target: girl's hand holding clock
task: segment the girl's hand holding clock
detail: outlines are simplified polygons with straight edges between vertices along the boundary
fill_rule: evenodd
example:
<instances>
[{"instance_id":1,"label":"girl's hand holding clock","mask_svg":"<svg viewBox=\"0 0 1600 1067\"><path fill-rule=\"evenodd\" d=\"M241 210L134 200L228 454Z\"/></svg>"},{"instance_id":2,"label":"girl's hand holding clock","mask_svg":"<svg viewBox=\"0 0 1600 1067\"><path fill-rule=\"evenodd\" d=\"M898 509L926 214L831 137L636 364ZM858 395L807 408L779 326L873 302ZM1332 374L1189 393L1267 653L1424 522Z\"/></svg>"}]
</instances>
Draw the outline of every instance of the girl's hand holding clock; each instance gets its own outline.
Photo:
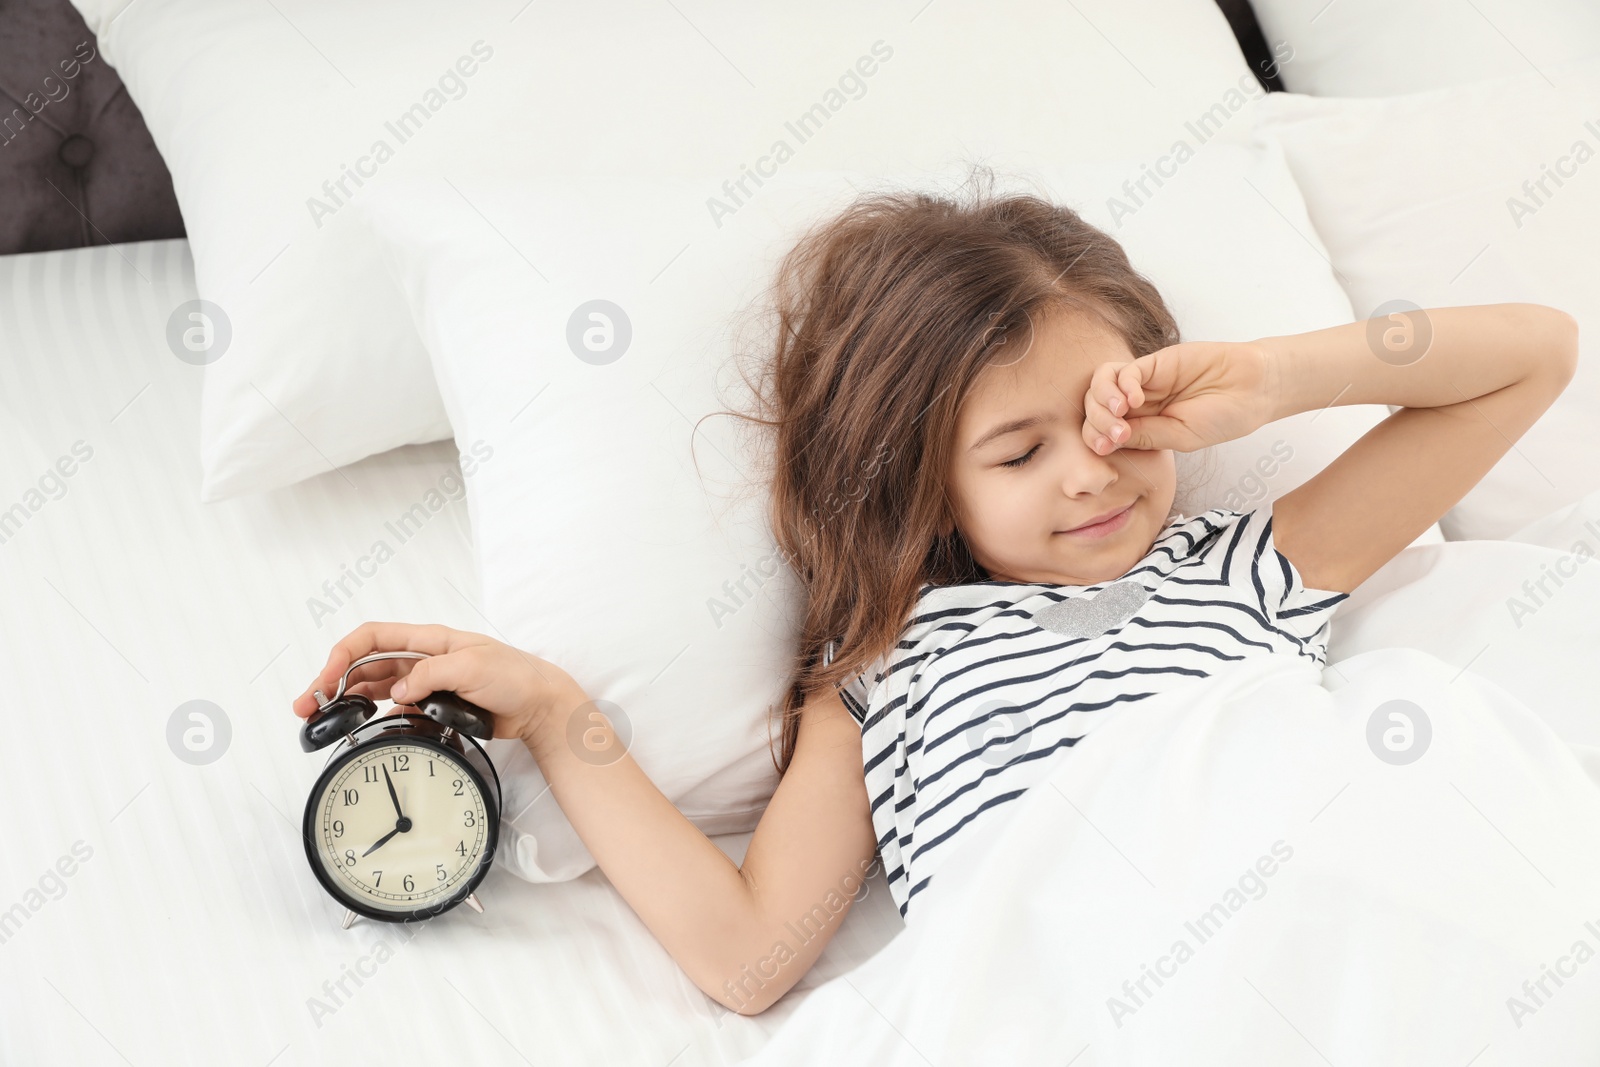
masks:
<instances>
[{"instance_id":1,"label":"girl's hand holding clock","mask_svg":"<svg viewBox=\"0 0 1600 1067\"><path fill-rule=\"evenodd\" d=\"M431 657L423 660L399 659L375 661L356 670L346 691L378 700L391 699L398 704L412 704L436 691L450 691L493 714L495 738L528 739L536 734L554 704L570 696L574 704L582 701L581 688L569 674L552 663L484 635L437 625L371 622L358 627L334 645L320 674L293 703L294 714L306 719L318 710L314 689L329 697L349 664L363 656L380 651L415 651Z\"/></svg>"}]
</instances>

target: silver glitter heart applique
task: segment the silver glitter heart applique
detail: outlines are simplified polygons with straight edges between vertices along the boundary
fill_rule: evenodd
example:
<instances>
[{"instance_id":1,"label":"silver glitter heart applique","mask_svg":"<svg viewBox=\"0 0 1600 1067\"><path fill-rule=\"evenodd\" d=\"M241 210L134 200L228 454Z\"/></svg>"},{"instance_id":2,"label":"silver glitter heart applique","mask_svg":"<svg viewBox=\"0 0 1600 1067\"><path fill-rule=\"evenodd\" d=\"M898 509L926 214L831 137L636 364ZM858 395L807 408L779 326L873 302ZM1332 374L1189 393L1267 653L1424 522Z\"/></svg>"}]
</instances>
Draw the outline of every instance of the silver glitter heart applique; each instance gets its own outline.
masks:
<instances>
[{"instance_id":1,"label":"silver glitter heart applique","mask_svg":"<svg viewBox=\"0 0 1600 1067\"><path fill-rule=\"evenodd\" d=\"M1133 581L1119 581L1090 596L1083 596L1050 603L1032 614L1032 621L1040 627L1070 638L1090 638L1102 635L1125 624L1149 598L1150 592L1142 585Z\"/></svg>"}]
</instances>

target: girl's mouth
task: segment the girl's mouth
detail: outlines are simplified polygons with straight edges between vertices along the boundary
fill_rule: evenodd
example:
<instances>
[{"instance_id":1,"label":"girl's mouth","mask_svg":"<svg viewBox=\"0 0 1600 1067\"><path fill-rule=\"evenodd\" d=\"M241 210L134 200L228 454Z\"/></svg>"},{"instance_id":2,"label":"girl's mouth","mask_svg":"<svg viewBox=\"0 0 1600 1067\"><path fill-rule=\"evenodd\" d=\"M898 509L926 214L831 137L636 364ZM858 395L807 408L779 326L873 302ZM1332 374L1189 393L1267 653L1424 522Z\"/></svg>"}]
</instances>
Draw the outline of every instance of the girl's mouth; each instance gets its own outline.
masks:
<instances>
[{"instance_id":1,"label":"girl's mouth","mask_svg":"<svg viewBox=\"0 0 1600 1067\"><path fill-rule=\"evenodd\" d=\"M1058 534L1082 537L1093 539L1107 536L1119 530L1125 526L1131 514L1134 504L1131 503L1124 508L1102 521L1067 531L1057 531Z\"/></svg>"}]
</instances>

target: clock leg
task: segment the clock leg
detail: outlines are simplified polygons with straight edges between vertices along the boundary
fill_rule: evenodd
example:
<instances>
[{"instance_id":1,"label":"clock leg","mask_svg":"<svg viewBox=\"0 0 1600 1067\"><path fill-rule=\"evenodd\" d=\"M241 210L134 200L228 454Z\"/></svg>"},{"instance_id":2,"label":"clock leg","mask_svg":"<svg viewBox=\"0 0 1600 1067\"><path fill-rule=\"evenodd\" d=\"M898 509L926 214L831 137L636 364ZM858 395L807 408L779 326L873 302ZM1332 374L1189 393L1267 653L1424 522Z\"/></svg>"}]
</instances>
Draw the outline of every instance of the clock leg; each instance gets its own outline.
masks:
<instances>
[{"instance_id":1,"label":"clock leg","mask_svg":"<svg viewBox=\"0 0 1600 1067\"><path fill-rule=\"evenodd\" d=\"M484 912L484 908L477 899L475 893L470 895L466 898L465 902L477 912L481 914Z\"/></svg>"},{"instance_id":2,"label":"clock leg","mask_svg":"<svg viewBox=\"0 0 1600 1067\"><path fill-rule=\"evenodd\" d=\"M347 910L342 923L342 929L348 929L358 917L358 914L352 910Z\"/></svg>"}]
</instances>

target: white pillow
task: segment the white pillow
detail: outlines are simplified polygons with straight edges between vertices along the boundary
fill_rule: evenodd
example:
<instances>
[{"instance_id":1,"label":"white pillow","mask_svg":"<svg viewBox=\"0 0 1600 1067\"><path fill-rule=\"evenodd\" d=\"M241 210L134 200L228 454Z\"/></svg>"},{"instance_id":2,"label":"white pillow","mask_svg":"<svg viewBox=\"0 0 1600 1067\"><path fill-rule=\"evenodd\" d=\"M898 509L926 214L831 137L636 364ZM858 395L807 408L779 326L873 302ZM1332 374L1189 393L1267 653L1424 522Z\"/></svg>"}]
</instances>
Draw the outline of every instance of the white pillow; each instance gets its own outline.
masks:
<instances>
[{"instance_id":1,"label":"white pillow","mask_svg":"<svg viewBox=\"0 0 1600 1067\"><path fill-rule=\"evenodd\" d=\"M1259 133L1283 145L1316 226L1360 316L1366 317L1388 301L1403 300L1424 307L1523 301L1553 305L1574 315L1580 323L1580 365L1564 394L1440 523L1450 540L1503 537L1600 486L1600 304L1600 273L1591 244L1600 224L1600 68L1600 63L1571 68L1559 92L1534 73L1387 99L1325 99L1275 93L1259 104ZM1570 172L1559 187L1545 176L1558 168ZM1523 184L1546 180L1543 194Z\"/></svg>"},{"instance_id":2,"label":"white pillow","mask_svg":"<svg viewBox=\"0 0 1600 1067\"><path fill-rule=\"evenodd\" d=\"M1292 92L1322 96L1381 96L1439 88L1490 78L1541 71L1553 77L1556 67L1581 57L1600 56L1600 7L1591 0L1257 0L1250 0L1264 35L1281 57L1280 74L1284 84Z\"/></svg>"},{"instance_id":3,"label":"white pillow","mask_svg":"<svg viewBox=\"0 0 1600 1067\"><path fill-rule=\"evenodd\" d=\"M862 175L787 171L763 187L761 198L716 226L704 207L708 179L590 178L475 184L470 206L445 186L416 183L375 194L361 209L392 249L393 265L429 349L457 439L492 444L497 462L480 468L467 487L488 632L563 666L595 697L623 709L635 759L666 796L708 834L752 828L777 781L768 747L769 716L792 655L801 590L769 536L764 486L749 481L748 433L731 419L699 417L738 402L737 375L729 365L737 314L758 297L803 225L833 214L860 190L885 184ZM1320 255L1284 218L1310 230L1282 159L1273 152L1216 144L1186 163L1184 173L1124 223L1120 236L1170 301L1185 331L1216 338L1309 330L1350 319L1349 305ZM521 746L498 744L513 832L506 863L532 881L571 878L593 864ZM1313 425L1274 424L1242 450L1251 463L1279 439L1294 451L1274 494L1310 475L1387 413L1372 406L1332 409ZM1140 163L1133 161L1040 171L1032 191L1050 193L1104 219L1110 197ZM614 363L590 364L572 339L591 328L630 340ZM1243 479L1234 469L1188 505L1202 510ZM904 180L949 189L958 175L947 168ZM610 302L607 321L586 317L592 301Z\"/></svg>"},{"instance_id":4,"label":"white pillow","mask_svg":"<svg viewBox=\"0 0 1600 1067\"><path fill-rule=\"evenodd\" d=\"M986 6L980 17L946 5L888 15L846 0L790 5L724 5L713 12L642 0L589 4L440 3L400 0L382 5L283 5L205 0L73 0L129 89L171 171L195 260L198 291L231 327L231 341L205 369L201 442L204 500L275 488L403 443L437 439L449 433L424 352L370 245L351 227L348 209L407 173L442 174L476 203L472 183L498 175L612 173L705 175L701 199L743 183L736 208L760 199L762 174L776 167L851 168L887 174L962 150L1033 146L1048 156L1145 153L1164 148L1185 123L1251 79L1222 16L1213 5L1176 0L1068 5L1012 0ZM1248 135L1240 118L1216 133L1224 141Z\"/></svg>"}]
</instances>

